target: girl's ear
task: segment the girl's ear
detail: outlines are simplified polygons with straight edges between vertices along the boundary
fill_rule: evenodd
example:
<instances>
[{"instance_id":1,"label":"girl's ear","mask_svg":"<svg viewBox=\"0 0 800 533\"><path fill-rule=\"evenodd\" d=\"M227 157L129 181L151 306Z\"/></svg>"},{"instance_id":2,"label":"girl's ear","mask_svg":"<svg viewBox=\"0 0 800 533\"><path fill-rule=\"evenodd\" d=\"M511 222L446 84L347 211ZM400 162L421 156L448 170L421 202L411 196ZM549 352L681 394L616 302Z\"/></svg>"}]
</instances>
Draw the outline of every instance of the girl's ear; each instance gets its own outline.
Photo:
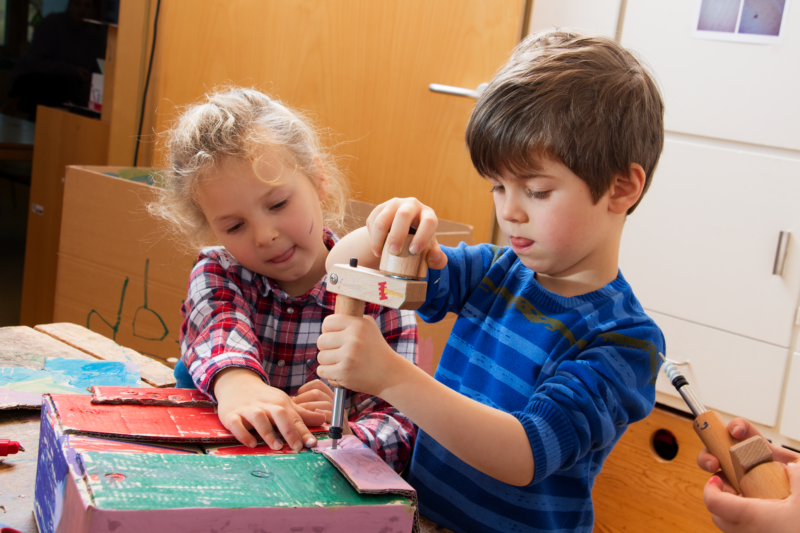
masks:
<instances>
[{"instance_id":1,"label":"girl's ear","mask_svg":"<svg viewBox=\"0 0 800 533\"><path fill-rule=\"evenodd\" d=\"M642 166L634 162L630 167L628 174L616 174L609 192L609 210L616 214L625 214L640 198L646 182L646 174Z\"/></svg>"},{"instance_id":2,"label":"girl's ear","mask_svg":"<svg viewBox=\"0 0 800 533\"><path fill-rule=\"evenodd\" d=\"M316 157L316 173L314 177L320 202L324 201L327 197L329 192L329 180L320 159Z\"/></svg>"}]
</instances>

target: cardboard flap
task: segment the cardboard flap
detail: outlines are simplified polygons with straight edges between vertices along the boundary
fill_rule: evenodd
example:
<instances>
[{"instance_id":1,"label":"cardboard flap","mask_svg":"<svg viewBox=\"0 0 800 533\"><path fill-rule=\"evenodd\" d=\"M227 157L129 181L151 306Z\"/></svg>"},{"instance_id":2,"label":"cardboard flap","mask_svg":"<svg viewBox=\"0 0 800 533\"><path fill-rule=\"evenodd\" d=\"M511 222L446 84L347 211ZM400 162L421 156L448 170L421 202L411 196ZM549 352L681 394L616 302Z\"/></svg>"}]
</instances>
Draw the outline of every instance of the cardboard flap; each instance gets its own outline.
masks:
<instances>
[{"instance_id":1,"label":"cardboard flap","mask_svg":"<svg viewBox=\"0 0 800 533\"><path fill-rule=\"evenodd\" d=\"M221 423L214 407L204 406L121 404L92 403L93 396L67 395L50 395L58 417L65 434L75 434L123 438L130 440L156 442L174 442L237 443L236 438ZM327 427L308 428L313 433L327 433ZM138 389L143 392L154 392L154 389ZM163 393L169 389L158 389Z\"/></svg>"},{"instance_id":2,"label":"cardboard flap","mask_svg":"<svg viewBox=\"0 0 800 533\"><path fill-rule=\"evenodd\" d=\"M203 406L212 407L216 405L205 394L195 389L147 389L126 387L94 386L92 403L99 404L126 404L197 407Z\"/></svg>"},{"instance_id":3,"label":"cardboard flap","mask_svg":"<svg viewBox=\"0 0 800 533\"><path fill-rule=\"evenodd\" d=\"M398 494L410 499L414 508L414 532L419 532L419 514L416 491L390 467L371 449L366 447L356 436L346 435L339 442L339 447L335 450L330 448L331 440L320 441L314 451L321 454L333 464L360 494Z\"/></svg>"}]
</instances>

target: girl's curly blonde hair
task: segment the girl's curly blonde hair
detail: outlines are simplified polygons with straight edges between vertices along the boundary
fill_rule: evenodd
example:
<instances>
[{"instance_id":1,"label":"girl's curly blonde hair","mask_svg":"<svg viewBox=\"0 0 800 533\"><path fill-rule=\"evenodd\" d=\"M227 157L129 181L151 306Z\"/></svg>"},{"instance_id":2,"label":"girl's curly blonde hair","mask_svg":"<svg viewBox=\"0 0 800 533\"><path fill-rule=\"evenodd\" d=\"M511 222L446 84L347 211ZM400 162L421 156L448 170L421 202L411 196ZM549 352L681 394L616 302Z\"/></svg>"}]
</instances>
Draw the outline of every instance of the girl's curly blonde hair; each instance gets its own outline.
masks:
<instances>
[{"instance_id":1,"label":"girl's curly blonde hair","mask_svg":"<svg viewBox=\"0 0 800 533\"><path fill-rule=\"evenodd\" d=\"M194 197L200 180L213 175L214 171L223 160L232 159L251 162L254 166L266 147L282 150L286 163L295 166L317 185L322 171L327 178L327 196L322 205L324 224L335 230L342 229L348 200L347 180L337 167L334 156L320 141L318 131L309 118L257 90L245 88L226 88L207 94L200 103L190 105L164 134L167 160L166 169L157 175L157 199L147 206L150 213L169 222L185 244L194 249L213 243L213 236L204 214Z\"/></svg>"}]
</instances>

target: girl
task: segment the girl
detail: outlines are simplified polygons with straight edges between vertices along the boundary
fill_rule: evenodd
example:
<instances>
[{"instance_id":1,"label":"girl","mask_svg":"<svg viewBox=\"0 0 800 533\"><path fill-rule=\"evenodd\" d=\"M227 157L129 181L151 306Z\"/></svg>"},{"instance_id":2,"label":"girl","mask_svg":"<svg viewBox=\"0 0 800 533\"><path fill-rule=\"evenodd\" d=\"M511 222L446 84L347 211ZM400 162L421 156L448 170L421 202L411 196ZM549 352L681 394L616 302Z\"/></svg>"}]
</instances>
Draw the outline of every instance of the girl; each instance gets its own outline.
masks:
<instances>
[{"instance_id":1,"label":"girl","mask_svg":"<svg viewBox=\"0 0 800 533\"><path fill-rule=\"evenodd\" d=\"M254 448L256 440L249 430L254 429L272 449L282 449L284 439L295 451L317 443L307 428L330 420L333 392L317 378L316 344L324 318L334 312L335 294L326 292L326 257L339 238L326 226L341 226L346 204L345 181L304 116L261 93L250 89L234 89L208 95L202 103L190 107L167 134L168 165L159 199L149 207L152 213L169 221L192 244L208 243L213 238L222 246L202 249L189 281L188 296L181 310L184 320L180 335L182 355L175 374L217 401L220 421L243 444ZM380 398L358 393L348 400L349 424L343 432L354 434L392 466L400 472L410 454L416 430L409 420ZM374 318L390 346L411 361L415 361L417 333L413 313L367 304L365 313Z\"/></svg>"}]
</instances>

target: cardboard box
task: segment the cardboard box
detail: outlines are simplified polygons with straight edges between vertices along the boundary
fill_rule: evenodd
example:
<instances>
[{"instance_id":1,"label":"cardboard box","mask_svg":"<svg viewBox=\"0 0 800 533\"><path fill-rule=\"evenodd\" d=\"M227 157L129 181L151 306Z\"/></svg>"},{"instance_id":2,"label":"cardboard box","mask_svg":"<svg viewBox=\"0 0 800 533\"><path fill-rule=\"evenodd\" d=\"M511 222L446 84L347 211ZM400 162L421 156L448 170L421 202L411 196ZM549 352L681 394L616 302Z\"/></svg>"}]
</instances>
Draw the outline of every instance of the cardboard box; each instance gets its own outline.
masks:
<instances>
[{"instance_id":1,"label":"cardboard box","mask_svg":"<svg viewBox=\"0 0 800 533\"><path fill-rule=\"evenodd\" d=\"M70 166L66 174L56 288L54 321L80 324L115 341L119 344L162 360L180 357L178 334L182 322L180 308L186 296L188 277L198 254L180 252L162 222L150 216L144 206L153 199L153 189L147 183L147 170L116 167ZM426 324L419 320L419 365L432 374L456 319L452 314L437 324ZM462 241L472 243L472 227L448 221L440 221L438 240L441 244L454 246ZM368 203L353 201L347 226L351 230L363 225L373 206Z\"/></svg>"},{"instance_id":2,"label":"cardboard box","mask_svg":"<svg viewBox=\"0 0 800 533\"><path fill-rule=\"evenodd\" d=\"M40 533L97 533L111 531L118 533L171 533L177 531L288 531L370 532L381 530L408 533L419 530L416 492L397 474L354 436L346 436L338 450L330 450L329 441L319 440L318 451L271 450L263 444L260 448L209 446L206 442L236 441L220 423L213 408L162 403L183 390L111 387L120 397L104 394L105 400L77 395L45 395L43 400L35 494L34 514ZM132 404L131 397L161 396L159 404Z\"/></svg>"}]
</instances>

